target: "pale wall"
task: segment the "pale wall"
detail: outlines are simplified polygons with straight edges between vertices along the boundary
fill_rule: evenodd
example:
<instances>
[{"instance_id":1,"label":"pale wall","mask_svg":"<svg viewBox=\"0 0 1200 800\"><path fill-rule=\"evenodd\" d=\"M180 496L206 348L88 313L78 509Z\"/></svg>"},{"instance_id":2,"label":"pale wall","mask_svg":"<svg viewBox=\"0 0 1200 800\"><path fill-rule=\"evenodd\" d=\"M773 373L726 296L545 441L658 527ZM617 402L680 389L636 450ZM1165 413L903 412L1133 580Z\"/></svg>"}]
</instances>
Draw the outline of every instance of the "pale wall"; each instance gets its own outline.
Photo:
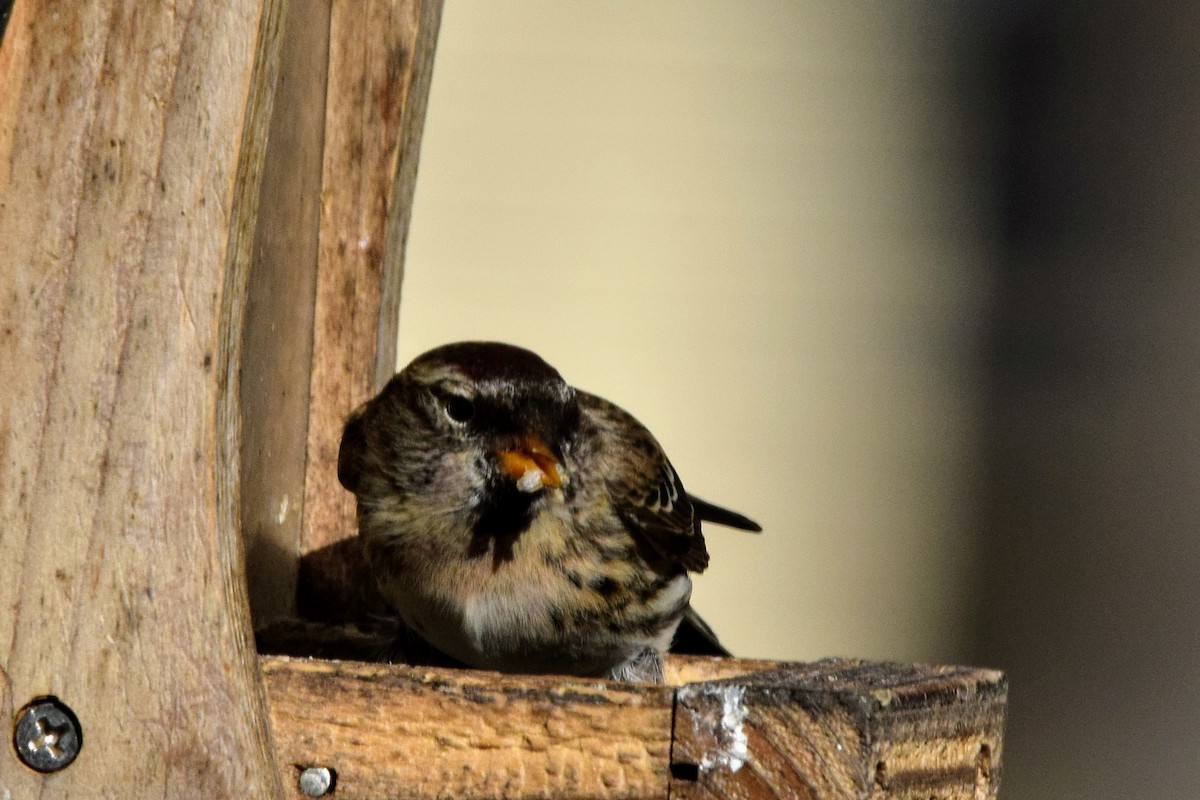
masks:
<instances>
[{"instance_id":1,"label":"pale wall","mask_svg":"<svg viewBox=\"0 0 1200 800\"><path fill-rule=\"evenodd\" d=\"M969 521L975 477L978 330L987 288L984 141L976 132L950 57L964 34L957 19L914 3L469 3L449 3L439 41L410 238L400 326L401 364L440 342L472 338L505 340L537 350L575 384L617 401L645 422L662 442L691 492L755 516L767 530L759 537L712 528L707 533L713 565L697 582L694 602L738 654L809 659L834 654L943 662L960 657L970 609L960 593L975 567Z\"/></svg>"}]
</instances>

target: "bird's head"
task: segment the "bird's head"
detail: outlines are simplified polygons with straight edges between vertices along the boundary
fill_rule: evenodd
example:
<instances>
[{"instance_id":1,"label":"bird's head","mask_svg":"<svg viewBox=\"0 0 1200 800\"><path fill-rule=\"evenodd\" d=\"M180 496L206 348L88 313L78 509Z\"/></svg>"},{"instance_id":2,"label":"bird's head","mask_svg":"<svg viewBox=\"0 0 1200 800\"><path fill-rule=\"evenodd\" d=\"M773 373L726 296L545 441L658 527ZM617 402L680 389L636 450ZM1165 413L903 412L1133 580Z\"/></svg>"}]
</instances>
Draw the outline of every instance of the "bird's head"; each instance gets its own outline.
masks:
<instances>
[{"instance_id":1,"label":"bird's head","mask_svg":"<svg viewBox=\"0 0 1200 800\"><path fill-rule=\"evenodd\" d=\"M388 491L410 495L423 493L449 504L477 505L498 493L534 494L563 487L571 479L564 465L564 455L580 422L575 392L552 367L531 351L501 343L465 342L441 346L416 358L390 382L378 397L361 407L346 425L339 457L339 478L346 487L360 496L370 491L369 483L382 479Z\"/></svg>"}]
</instances>

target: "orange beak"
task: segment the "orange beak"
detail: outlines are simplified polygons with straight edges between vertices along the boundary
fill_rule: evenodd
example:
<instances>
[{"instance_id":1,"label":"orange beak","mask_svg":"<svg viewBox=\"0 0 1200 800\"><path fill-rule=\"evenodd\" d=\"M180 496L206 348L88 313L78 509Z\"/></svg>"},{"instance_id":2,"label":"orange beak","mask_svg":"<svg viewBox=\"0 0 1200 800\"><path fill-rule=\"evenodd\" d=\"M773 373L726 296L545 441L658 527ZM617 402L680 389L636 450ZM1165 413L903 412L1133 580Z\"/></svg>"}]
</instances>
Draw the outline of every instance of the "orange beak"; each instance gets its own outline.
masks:
<instances>
[{"instance_id":1,"label":"orange beak","mask_svg":"<svg viewBox=\"0 0 1200 800\"><path fill-rule=\"evenodd\" d=\"M559 462L542 439L530 433L524 437L515 448L503 450L497 453L501 471L515 481L519 489L526 492L534 492L545 486L558 489L563 483Z\"/></svg>"}]
</instances>

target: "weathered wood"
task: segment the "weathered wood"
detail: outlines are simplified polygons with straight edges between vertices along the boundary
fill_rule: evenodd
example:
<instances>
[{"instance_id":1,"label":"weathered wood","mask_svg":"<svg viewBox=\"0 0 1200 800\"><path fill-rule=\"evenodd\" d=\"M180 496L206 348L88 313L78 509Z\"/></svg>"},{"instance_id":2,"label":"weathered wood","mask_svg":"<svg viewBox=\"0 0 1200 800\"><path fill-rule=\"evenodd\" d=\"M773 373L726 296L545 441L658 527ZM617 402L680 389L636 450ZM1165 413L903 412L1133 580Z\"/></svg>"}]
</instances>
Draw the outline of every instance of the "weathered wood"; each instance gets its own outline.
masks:
<instances>
[{"instance_id":1,"label":"weathered wood","mask_svg":"<svg viewBox=\"0 0 1200 800\"><path fill-rule=\"evenodd\" d=\"M262 190L262 207L244 336L247 349L241 401L248 421L243 464L243 524L247 539L251 600L257 625L296 615L298 582L304 612L323 618L343 618L374 607L374 597L359 596L361 560L355 539L345 540L354 531L353 498L336 483L335 465L342 420L357 403L374 391L378 376L390 375L393 363L403 254L441 2L423 0L371 0L364 2L293 0L284 26L279 85Z\"/></svg>"},{"instance_id":2,"label":"weathered wood","mask_svg":"<svg viewBox=\"0 0 1200 800\"><path fill-rule=\"evenodd\" d=\"M486 672L263 657L263 663L282 778L298 798L297 779L304 767L325 766L336 773L338 797L605 799L683 797L742 798L991 798L998 787L1005 682L996 671L836 661L808 665L672 656L667 665L668 679L706 678L675 687L549 677L507 676Z\"/></svg>"},{"instance_id":3,"label":"weathered wood","mask_svg":"<svg viewBox=\"0 0 1200 800\"><path fill-rule=\"evenodd\" d=\"M504 676L494 673L341 662L303 661L266 657L263 663L283 780L294 787L303 766L327 766L337 774L337 797L350 799L388 797L429 798L640 798L662 796L668 771L672 701L670 688L614 684L603 681L529 676Z\"/></svg>"},{"instance_id":4,"label":"weathered wood","mask_svg":"<svg viewBox=\"0 0 1200 800\"><path fill-rule=\"evenodd\" d=\"M672 762L675 773L696 778L673 783L672 798L781 798L798 796L838 800L853 798L962 798L968 800L994 798L998 789L1006 685L1000 672L976 669L847 661L825 661L810 665L792 664L766 665L768 669L681 687L677 696Z\"/></svg>"},{"instance_id":5,"label":"weathered wood","mask_svg":"<svg viewBox=\"0 0 1200 800\"><path fill-rule=\"evenodd\" d=\"M242 471L242 526L246 542L251 606L256 626L295 614L304 492L315 291L329 33L329 0L289 0L282 27L279 71L260 194L260 209L243 331L244 351L240 398L244 417Z\"/></svg>"},{"instance_id":6,"label":"weathered wood","mask_svg":"<svg viewBox=\"0 0 1200 800\"><path fill-rule=\"evenodd\" d=\"M18 762L6 729L0 751L0 795L7 797L272 797L280 794L247 605L238 526L238 376L240 331L275 62L280 4L269 0L216 0L163 4L125 0L16 3L0 49L0 538L0 719L8 721L22 704L37 695L55 695L74 710L83 728L83 748L77 760L61 772L41 776Z\"/></svg>"},{"instance_id":7,"label":"weathered wood","mask_svg":"<svg viewBox=\"0 0 1200 800\"><path fill-rule=\"evenodd\" d=\"M334 0L331 10L321 206L305 488L302 554L318 554L301 565L301 614L321 616L333 609L348 611L356 600L339 593L362 584L354 577L356 549L334 547L355 533L354 498L339 486L336 476L336 459L344 418L394 373L400 278L435 41L441 14L441 0Z\"/></svg>"}]
</instances>

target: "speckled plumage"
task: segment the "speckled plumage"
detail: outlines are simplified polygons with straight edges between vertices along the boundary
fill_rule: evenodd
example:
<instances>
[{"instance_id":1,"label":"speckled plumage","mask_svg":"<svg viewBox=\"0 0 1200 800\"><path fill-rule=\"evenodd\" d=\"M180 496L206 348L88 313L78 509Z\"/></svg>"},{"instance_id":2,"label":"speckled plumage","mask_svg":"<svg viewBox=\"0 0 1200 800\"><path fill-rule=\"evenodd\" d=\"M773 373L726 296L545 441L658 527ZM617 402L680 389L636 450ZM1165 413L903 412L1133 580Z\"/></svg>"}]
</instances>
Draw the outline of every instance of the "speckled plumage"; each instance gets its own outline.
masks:
<instances>
[{"instance_id":1,"label":"speckled plumage","mask_svg":"<svg viewBox=\"0 0 1200 800\"><path fill-rule=\"evenodd\" d=\"M702 571L709 561L700 527L701 516L754 531L758 526L743 517L690 499L660 446L637 420L610 402L568 386L554 369L530 351L496 343L468 342L441 347L417 358L347 421L339 457L339 479L357 496L359 527L368 561L384 595L410 627L447 655L472 666L508 671L647 677L638 666L668 649L692 591L688 571Z\"/></svg>"}]
</instances>

